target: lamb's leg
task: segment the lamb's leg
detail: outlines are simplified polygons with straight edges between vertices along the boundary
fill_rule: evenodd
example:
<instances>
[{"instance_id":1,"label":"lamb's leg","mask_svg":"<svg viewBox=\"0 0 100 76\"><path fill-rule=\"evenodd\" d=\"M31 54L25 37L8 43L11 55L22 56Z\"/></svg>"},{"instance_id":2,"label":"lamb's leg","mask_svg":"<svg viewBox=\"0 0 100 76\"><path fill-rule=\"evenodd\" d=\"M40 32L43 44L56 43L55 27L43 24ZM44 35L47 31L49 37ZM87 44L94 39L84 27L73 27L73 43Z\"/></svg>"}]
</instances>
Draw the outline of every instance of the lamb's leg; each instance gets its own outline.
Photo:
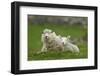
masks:
<instances>
[{"instance_id":1,"label":"lamb's leg","mask_svg":"<svg viewBox=\"0 0 100 76\"><path fill-rule=\"evenodd\" d=\"M78 46L74 45L73 48L75 51L75 52L79 53L79 49Z\"/></svg>"}]
</instances>

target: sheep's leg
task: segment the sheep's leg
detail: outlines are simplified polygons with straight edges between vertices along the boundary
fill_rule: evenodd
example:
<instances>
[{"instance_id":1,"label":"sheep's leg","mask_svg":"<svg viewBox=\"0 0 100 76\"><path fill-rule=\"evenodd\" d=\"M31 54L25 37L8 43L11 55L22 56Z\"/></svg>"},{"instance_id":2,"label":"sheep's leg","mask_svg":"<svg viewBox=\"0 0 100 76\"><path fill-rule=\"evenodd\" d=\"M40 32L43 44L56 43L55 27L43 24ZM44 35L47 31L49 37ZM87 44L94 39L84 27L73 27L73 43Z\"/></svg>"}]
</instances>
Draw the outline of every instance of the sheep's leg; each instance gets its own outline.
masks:
<instances>
[{"instance_id":1,"label":"sheep's leg","mask_svg":"<svg viewBox=\"0 0 100 76\"><path fill-rule=\"evenodd\" d=\"M43 46L41 50L41 52L46 52L47 50L46 46Z\"/></svg>"},{"instance_id":2,"label":"sheep's leg","mask_svg":"<svg viewBox=\"0 0 100 76\"><path fill-rule=\"evenodd\" d=\"M65 52L64 46L61 47L63 52L64 50Z\"/></svg>"},{"instance_id":3,"label":"sheep's leg","mask_svg":"<svg viewBox=\"0 0 100 76\"><path fill-rule=\"evenodd\" d=\"M47 52L47 48L43 45L41 51L37 52L37 54L39 54L43 52Z\"/></svg>"}]
</instances>

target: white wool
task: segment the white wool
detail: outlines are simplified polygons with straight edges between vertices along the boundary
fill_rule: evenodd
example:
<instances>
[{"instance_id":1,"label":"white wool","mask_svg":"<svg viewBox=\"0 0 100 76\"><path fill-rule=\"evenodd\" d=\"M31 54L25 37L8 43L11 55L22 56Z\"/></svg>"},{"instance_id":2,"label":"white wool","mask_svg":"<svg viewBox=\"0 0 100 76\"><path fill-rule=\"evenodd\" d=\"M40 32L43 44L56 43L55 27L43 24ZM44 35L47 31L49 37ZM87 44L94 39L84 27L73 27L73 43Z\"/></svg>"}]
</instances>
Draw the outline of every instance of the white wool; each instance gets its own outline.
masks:
<instances>
[{"instance_id":1,"label":"white wool","mask_svg":"<svg viewBox=\"0 0 100 76\"><path fill-rule=\"evenodd\" d=\"M41 37L41 40L43 44L43 46L41 50L42 51L48 51L49 49L56 50L60 50L58 49L63 50L64 50L64 47L62 43L61 38L60 36L57 36L55 32L51 32L49 29L45 29L44 32Z\"/></svg>"},{"instance_id":2,"label":"white wool","mask_svg":"<svg viewBox=\"0 0 100 76\"><path fill-rule=\"evenodd\" d=\"M48 29L44 29L43 33L50 32L52 32L52 30Z\"/></svg>"},{"instance_id":3,"label":"white wool","mask_svg":"<svg viewBox=\"0 0 100 76\"><path fill-rule=\"evenodd\" d=\"M64 44L65 50L68 50L72 52L76 52L79 53L79 49L77 45L73 44L70 42L69 41L70 36L66 37L62 37L62 40Z\"/></svg>"},{"instance_id":4,"label":"white wool","mask_svg":"<svg viewBox=\"0 0 100 76\"><path fill-rule=\"evenodd\" d=\"M77 45L73 44L68 40L70 40L70 36L64 37L61 36L56 34L55 32L51 32L53 31L49 29L44 29L43 33L41 37L41 40L43 44L41 51L41 52L45 52L51 50L49 49L54 50L58 50L62 51L66 50L64 51L68 50L72 52L76 52L79 53L79 49Z\"/></svg>"}]
</instances>

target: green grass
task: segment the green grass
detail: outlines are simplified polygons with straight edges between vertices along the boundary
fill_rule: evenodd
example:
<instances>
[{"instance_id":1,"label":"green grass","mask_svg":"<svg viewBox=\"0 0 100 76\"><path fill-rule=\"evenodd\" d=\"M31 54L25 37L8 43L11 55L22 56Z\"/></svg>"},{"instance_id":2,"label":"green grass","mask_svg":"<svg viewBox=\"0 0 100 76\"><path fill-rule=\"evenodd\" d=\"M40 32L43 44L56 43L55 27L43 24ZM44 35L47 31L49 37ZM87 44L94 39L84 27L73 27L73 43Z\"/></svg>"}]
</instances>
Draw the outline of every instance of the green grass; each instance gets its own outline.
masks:
<instances>
[{"instance_id":1,"label":"green grass","mask_svg":"<svg viewBox=\"0 0 100 76\"><path fill-rule=\"evenodd\" d=\"M41 50L42 46L41 39L41 35L42 31L46 28L50 29L56 32L56 33L61 35L62 36L66 36L71 35L72 39L74 37L79 38L85 35L85 34L87 30L82 27L74 25L74 26L59 25L47 24L37 24L39 25L33 24L35 25L29 24L28 27L28 60L48 60L63 59L73 59L86 58L88 57L87 48L87 43L85 42L79 45L78 44L80 51L80 53L78 54L73 53L66 51L65 52L53 51L49 52L51 51L45 53L37 54L37 52Z\"/></svg>"}]
</instances>

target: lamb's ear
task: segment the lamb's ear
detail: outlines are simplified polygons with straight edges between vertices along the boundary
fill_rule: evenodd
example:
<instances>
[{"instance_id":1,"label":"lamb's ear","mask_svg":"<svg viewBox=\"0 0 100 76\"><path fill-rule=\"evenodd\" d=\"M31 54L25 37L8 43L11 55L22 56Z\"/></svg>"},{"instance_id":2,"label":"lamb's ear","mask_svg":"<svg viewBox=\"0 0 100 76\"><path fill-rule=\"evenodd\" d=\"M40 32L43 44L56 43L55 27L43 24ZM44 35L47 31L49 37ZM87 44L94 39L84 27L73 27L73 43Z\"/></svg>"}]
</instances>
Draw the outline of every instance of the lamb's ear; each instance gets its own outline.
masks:
<instances>
[{"instance_id":1,"label":"lamb's ear","mask_svg":"<svg viewBox=\"0 0 100 76\"><path fill-rule=\"evenodd\" d=\"M51 33L54 35L56 35L56 33L54 32Z\"/></svg>"},{"instance_id":2,"label":"lamb's ear","mask_svg":"<svg viewBox=\"0 0 100 76\"><path fill-rule=\"evenodd\" d=\"M54 34L55 34L55 32L51 32Z\"/></svg>"}]
</instances>

